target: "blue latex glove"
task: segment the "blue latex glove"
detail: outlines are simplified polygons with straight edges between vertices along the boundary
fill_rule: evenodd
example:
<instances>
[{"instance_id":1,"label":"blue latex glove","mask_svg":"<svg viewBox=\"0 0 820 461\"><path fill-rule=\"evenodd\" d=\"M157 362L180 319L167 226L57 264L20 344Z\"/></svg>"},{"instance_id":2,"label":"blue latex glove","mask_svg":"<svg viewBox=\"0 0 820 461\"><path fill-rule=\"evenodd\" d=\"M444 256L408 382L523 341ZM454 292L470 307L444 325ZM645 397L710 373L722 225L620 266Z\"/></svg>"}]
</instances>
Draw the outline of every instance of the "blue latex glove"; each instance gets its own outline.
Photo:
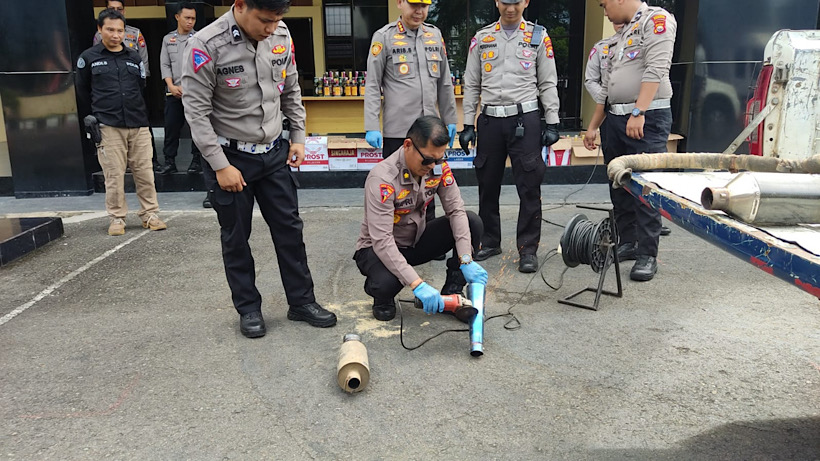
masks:
<instances>
[{"instance_id":1,"label":"blue latex glove","mask_svg":"<svg viewBox=\"0 0 820 461\"><path fill-rule=\"evenodd\" d=\"M382 148L382 135L380 131L367 131L365 138L369 145L375 148Z\"/></svg>"},{"instance_id":2,"label":"blue latex glove","mask_svg":"<svg viewBox=\"0 0 820 461\"><path fill-rule=\"evenodd\" d=\"M414 295L423 302L423 309L425 313L430 314L444 311L444 302L439 292L425 282L421 282L413 291Z\"/></svg>"},{"instance_id":3,"label":"blue latex glove","mask_svg":"<svg viewBox=\"0 0 820 461\"><path fill-rule=\"evenodd\" d=\"M465 278L468 283L478 283L486 285L488 281L488 274L486 270L473 260L470 264L461 265L460 268Z\"/></svg>"},{"instance_id":4,"label":"blue latex glove","mask_svg":"<svg viewBox=\"0 0 820 461\"><path fill-rule=\"evenodd\" d=\"M448 126L447 124L448 133L450 138L449 147L452 148L454 143L455 137L457 133L456 126L456 124L449 124Z\"/></svg>"}]
</instances>

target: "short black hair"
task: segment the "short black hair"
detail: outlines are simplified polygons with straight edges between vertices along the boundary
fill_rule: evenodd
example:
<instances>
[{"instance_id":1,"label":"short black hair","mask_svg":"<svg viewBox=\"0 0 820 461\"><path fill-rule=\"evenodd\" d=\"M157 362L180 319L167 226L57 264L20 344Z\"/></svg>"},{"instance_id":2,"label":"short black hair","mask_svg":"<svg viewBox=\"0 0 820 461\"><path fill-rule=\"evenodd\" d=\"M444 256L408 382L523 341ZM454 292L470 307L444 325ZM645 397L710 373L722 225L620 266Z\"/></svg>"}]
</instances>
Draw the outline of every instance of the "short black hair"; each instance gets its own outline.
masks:
<instances>
[{"instance_id":1,"label":"short black hair","mask_svg":"<svg viewBox=\"0 0 820 461\"><path fill-rule=\"evenodd\" d=\"M106 6L107 8L110 7L110 3L111 1L115 1L121 4L122 4L123 7L125 7L125 1L123 0L106 0Z\"/></svg>"},{"instance_id":2,"label":"short black hair","mask_svg":"<svg viewBox=\"0 0 820 461\"><path fill-rule=\"evenodd\" d=\"M440 147L449 143L450 137L447 128L444 123L439 117L433 116L423 116L416 119L408 131L406 137L410 139L417 147L424 147L428 145L428 140L434 147Z\"/></svg>"},{"instance_id":3,"label":"short black hair","mask_svg":"<svg viewBox=\"0 0 820 461\"><path fill-rule=\"evenodd\" d=\"M113 9L108 8L101 11L98 17L97 23L100 28L102 28L106 19L118 19L124 22L122 23L126 25L126 20L122 13L118 11Z\"/></svg>"},{"instance_id":4,"label":"short black hair","mask_svg":"<svg viewBox=\"0 0 820 461\"><path fill-rule=\"evenodd\" d=\"M288 12L291 5L291 0L245 0L245 4L251 9L256 9L272 11L278 15L282 15Z\"/></svg>"},{"instance_id":5,"label":"short black hair","mask_svg":"<svg viewBox=\"0 0 820 461\"><path fill-rule=\"evenodd\" d=\"M196 11L194 4L188 1L186 1L180 3L178 9L177 8L177 13L182 13L180 12L184 9L190 9Z\"/></svg>"}]
</instances>

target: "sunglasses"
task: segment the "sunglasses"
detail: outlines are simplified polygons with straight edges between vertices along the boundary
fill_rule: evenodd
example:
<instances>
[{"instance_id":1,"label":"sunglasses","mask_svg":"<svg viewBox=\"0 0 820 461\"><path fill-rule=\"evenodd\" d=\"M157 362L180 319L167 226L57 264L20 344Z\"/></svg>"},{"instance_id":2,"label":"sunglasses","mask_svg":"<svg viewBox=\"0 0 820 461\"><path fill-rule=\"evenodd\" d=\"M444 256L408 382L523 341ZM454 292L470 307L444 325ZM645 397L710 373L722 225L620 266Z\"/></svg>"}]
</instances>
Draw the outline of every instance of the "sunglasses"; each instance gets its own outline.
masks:
<instances>
[{"instance_id":1,"label":"sunglasses","mask_svg":"<svg viewBox=\"0 0 820 461\"><path fill-rule=\"evenodd\" d=\"M422 158L422 165L426 166L431 164L440 165L444 163L444 162L448 160L448 156L445 154L442 158L429 157L424 154L411 140L411 144L414 148L419 154Z\"/></svg>"}]
</instances>

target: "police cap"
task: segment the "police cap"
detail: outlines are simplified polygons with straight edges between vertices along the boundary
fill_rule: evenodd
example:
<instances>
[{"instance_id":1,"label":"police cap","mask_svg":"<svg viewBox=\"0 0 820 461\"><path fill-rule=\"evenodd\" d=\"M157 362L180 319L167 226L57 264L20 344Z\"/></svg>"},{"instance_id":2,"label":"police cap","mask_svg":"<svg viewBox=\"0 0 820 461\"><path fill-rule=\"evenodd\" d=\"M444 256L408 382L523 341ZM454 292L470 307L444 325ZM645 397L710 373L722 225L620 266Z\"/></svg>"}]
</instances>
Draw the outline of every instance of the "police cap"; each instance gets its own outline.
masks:
<instances>
[{"instance_id":1,"label":"police cap","mask_svg":"<svg viewBox=\"0 0 820 461\"><path fill-rule=\"evenodd\" d=\"M408 3L413 4L422 4L431 5L432 1L433 0L406 0Z\"/></svg>"}]
</instances>

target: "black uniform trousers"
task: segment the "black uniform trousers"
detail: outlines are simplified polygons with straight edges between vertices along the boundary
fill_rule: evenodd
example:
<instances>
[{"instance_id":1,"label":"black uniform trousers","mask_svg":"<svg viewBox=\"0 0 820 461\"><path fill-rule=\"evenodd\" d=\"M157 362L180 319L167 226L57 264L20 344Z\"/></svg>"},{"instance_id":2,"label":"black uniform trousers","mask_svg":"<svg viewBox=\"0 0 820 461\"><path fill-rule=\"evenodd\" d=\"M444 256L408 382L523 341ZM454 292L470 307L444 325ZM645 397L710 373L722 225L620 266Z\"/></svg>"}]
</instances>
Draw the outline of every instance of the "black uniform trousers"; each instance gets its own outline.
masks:
<instances>
[{"instance_id":1,"label":"black uniform trousers","mask_svg":"<svg viewBox=\"0 0 820 461\"><path fill-rule=\"evenodd\" d=\"M539 113L535 111L524 114L502 118L490 117L484 114L479 115L477 127L477 146L474 164L479 188L479 213L484 225L484 232L481 246L490 248L501 247L501 227L499 201L502 181L506 165L506 157L510 158L514 179L520 202L517 226L517 245L520 256L536 254L540 240L542 215L540 186L546 171L546 165L541 155L541 129ZM519 138L514 135L519 122L524 128L524 136Z\"/></svg>"},{"instance_id":2,"label":"black uniform trousers","mask_svg":"<svg viewBox=\"0 0 820 461\"><path fill-rule=\"evenodd\" d=\"M407 138L383 138L383 158L387 158L402 146L404 141ZM432 201L428 205L425 218L428 223L436 217L435 196Z\"/></svg>"},{"instance_id":3,"label":"black uniform trousers","mask_svg":"<svg viewBox=\"0 0 820 461\"><path fill-rule=\"evenodd\" d=\"M636 254L656 257L658 252L659 239L662 222L660 212L641 203L639 199L633 196L624 188L613 189L610 180L610 195L613 206L620 243L637 243ZM620 116L607 113L607 121L604 127L606 131L604 154L606 164L616 157L640 153L653 153L666 152L666 146L672 123L671 109L667 108L647 111L645 115L644 138L639 140L626 136L626 125L631 115Z\"/></svg>"},{"instance_id":4,"label":"black uniform trousers","mask_svg":"<svg viewBox=\"0 0 820 461\"><path fill-rule=\"evenodd\" d=\"M429 262L434 258L455 248L455 241L448 217L440 217L426 223L426 227L419 240L413 247L402 248L398 249L412 267ZM391 300L405 287L394 274L388 270L376 254L372 247L367 247L356 251L353 258L362 275L366 277L364 289L367 294L378 300ZM473 250L477 250L482 232L482 226L481 219L473 212L467 211ZM448 271L458 271L460 266L460 259L455 255L447 260Z\"/></svg>"},{"instance_id":5,"label":"black uniform trousers","mask_svg":"<svg viewBox=\"0 0 820 461\"><path fill-rule=\"evenodd\" d=\"M175 159L177 155L180 141L180 135L185 123L184 108L181 100L173 96L166 96L164 112L165 122L165 133L163 154L165 163L174 163ZM192 158L192 162L200 162L200 151L193 141L191 150Z\"/></svg>"},{"instance_id":6,"label":"black uniform trousers","mask_svg":"<svg viewBox=\"0 0 820 461\"><path fill-rule=\"evenodd\" d=\"M255 285L255 266L248 240L251 233L253 207L256 200L272 237L285 294L289 305L301 305L315 302L313 281L308 267L305 246L303 240L303 223L299 215L296 181L286 163L289 145L287 141L280 140L277 146L266 154L249 154L225 147L223 149L231 165L240 170L247 185L241 192L228 192L221 189L217 182L215 173L208 163L204 162L203 169L205 184L211 194L213 207L217 214L220 225L223 260L227 279L235 308L242 314L261 310L261 296Z\"/></svg>"}]
</instances>

